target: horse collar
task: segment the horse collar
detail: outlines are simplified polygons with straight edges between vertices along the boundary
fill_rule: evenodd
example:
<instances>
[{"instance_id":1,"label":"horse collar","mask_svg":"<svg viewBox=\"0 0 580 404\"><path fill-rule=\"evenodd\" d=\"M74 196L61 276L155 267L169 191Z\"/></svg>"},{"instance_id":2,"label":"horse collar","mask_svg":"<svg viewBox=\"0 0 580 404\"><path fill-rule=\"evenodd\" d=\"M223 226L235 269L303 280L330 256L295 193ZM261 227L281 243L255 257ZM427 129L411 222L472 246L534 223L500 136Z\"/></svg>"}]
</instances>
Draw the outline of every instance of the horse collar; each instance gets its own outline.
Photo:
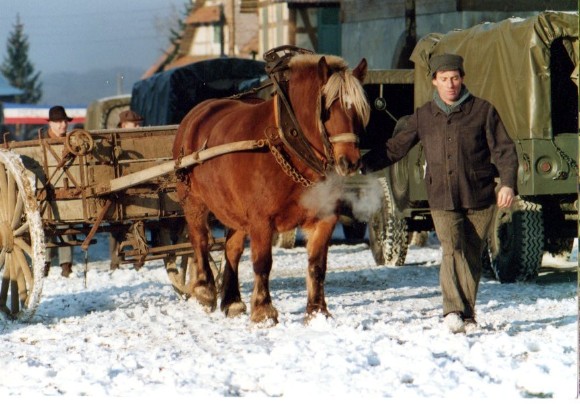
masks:
<instances>
[{"instance_id":1,"label":"horse collar","mask_svg":"<svg viewBox=\"0 0 580 404\"><path fill-rule=\"evenodd\" d=\"M277 121L276 124L278 128L280 139L287 148L305 164L319 175L324 176L328 166L328 162L333 160L324 140L326 133L321 133L325 149L327 160L323 161L315 154L314 149L311 144L305 136L296 118L287 96L286 86L287 82L282 85L274 76L272 79L276 88L275 104Z\"/></svg>"}]
</instances>

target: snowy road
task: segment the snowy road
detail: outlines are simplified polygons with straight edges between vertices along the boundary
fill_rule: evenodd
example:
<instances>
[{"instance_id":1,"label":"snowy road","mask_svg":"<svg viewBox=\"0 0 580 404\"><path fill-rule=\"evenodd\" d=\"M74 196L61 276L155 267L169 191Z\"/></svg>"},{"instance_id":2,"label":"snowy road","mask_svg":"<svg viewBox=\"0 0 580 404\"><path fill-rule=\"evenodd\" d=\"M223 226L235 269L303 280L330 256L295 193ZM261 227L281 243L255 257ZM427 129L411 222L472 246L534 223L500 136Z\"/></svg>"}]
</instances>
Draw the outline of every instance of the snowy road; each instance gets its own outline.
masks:
<instances>
[{"instance_id":1,"label":"snowy road","mask_svg":"<svg viewBox=\"0 0 580 404\"><path fill-rule=\"evenodd\" d=\"M70 279L61 278L55 269L46 280L39 310L31 324L0 322L1 353L0 396L20 395L144 397L192 396L305 399L338 397L415 399L420 398L474 398L507 400L530 397L575 399L577 391L577 302L575 261L549 259L536 283L503 285L491 280L482 281L477 308L480 328L466 335L451 335L442 323L438 273L440 254L438 245L410 249L405 267L376 267L366 244L331 246L326 286L327 301L333 319L318 318L306 326L302 323L306 301L304 270L306 262L304 246L290 250L276 249L271 284L273 300L280 314L278 326L267 328L251 325L248 314L235 319L226 319L219 310L209 315L193 301L182 301L173 292L160 261L150 262L138 272L128 268L110 272L105 243L100 240L101 248L92 249L85 288L80 263ZM240 272L243 298L248 304L253 279L246 254Z\"/></svg>"}]
</instances>

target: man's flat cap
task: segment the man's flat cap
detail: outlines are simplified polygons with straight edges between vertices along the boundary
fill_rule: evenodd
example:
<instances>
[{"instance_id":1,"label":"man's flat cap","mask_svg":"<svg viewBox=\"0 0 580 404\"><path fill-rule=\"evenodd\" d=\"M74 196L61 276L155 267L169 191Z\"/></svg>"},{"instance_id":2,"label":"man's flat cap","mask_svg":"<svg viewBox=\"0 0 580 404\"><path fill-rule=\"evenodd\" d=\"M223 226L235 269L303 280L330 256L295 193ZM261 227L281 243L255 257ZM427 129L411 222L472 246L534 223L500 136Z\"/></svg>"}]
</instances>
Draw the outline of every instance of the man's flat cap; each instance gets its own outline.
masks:
<instances>
[{"instance_id":1,"label":"man's flat cap","mask_svg":"<svg viewBox=\"0 0 580 404\"><path fill-rule=\"evenodd\" d=\"M432 56L429 63L430 71L433 77L437 71L446 71L459 70L462 75L464 74L463 63L463 59L461 56L454 54L442 54L440 55Z\"/></svg>"}]
</instances>

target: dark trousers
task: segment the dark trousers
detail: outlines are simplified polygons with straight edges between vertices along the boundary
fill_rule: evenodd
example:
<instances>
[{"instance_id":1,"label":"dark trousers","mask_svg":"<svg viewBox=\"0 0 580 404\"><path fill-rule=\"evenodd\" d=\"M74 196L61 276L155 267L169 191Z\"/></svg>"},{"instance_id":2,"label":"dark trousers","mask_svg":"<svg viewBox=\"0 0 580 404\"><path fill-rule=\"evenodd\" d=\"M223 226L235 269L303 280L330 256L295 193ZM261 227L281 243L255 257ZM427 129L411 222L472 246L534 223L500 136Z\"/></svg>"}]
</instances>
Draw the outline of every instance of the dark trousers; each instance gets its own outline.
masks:
<instances>
[{"instance_id":1,"label":"dark trousers","mask_svg":"<svg viewBox=\"0 0 580 404\"><path fill-rule=\"evenodd\" d=\"M431 214L434 222L436 232L442 246L442 260L440 270L440 283L443 299L443 315L453 312L461 312L464 318L475 318L475 304L482 271L482 254L485 242L488 237L495 210L495 205L481 209L470 209L449 211L437 210L432 210Z\"/></svg>"}]
</instances>

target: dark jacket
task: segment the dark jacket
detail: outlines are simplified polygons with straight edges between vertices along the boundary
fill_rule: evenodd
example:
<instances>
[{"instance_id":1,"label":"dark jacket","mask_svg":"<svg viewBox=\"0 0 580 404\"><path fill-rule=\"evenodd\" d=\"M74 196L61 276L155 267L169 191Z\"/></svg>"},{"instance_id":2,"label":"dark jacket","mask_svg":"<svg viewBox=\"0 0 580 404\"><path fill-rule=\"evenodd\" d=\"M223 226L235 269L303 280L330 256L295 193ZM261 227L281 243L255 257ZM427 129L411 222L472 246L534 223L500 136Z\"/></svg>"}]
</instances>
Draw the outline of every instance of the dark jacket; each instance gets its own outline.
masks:
<instances>
[{"instance_id":1,"label":"dark jacket","mask_svg":"<svg viewBox=\"0 0 580 404\"><path fill-rule=\"evenodd\" d=\"M451 210L463 208L482 208L496 203L495 186L495 177L499 174L501 184L513 188L516 193L518 161L514 143L508 135L495 108L485 100L472 96L448 116L432 101L425 104L395 130L399 132L386 143L386 149L372 151L363 156L363 165L372 171L392 164L403 158L415 144L421 141L425 155L426 165L425 180L430 209Z\"/></svg>"}]
</instances>

